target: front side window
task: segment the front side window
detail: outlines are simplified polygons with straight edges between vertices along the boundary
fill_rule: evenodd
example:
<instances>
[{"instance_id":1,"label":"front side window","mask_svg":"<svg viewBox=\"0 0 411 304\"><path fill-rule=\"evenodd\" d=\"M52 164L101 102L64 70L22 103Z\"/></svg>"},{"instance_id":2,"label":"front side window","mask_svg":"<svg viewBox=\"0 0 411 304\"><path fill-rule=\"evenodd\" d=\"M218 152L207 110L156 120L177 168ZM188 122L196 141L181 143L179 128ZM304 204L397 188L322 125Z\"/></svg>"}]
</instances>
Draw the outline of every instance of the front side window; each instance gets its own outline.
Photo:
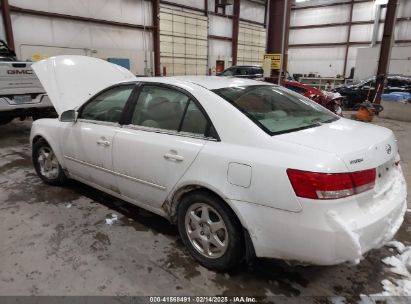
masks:
<instances>
[{"instance_id":1,"label":"front side window","mask_svg":"<svg viewBox=\"0 0 411 304\"><path fill-rule=\"evenodd\" d=\"M177 90L171 88L152 85L147 85L142 88L130 122L135 125L178 132L183 132L201 135L205 135L207 124L207 120L191 97Z\"/></svg>"},{"instance_id":2,"label":"front side window","mask_svg":"<svg viewBox=\"0 0 411 304\"><path fill-rule=\"evenodd\" d=\"M253 86L231 87L214 90L216 94L222 97L235 106L267 133L273 135L295 131L312 127L337 120L338 117L318 104L301 95L281 87L268 85L257 85Z\"/></svg>"},{"instance_id":3,"label":"front side window","mask_svg":"<svg viewBox=\"0 0 411 304\"><path fill-rule=\"evenodd\" d=\"M229 68L220 74L222 75L220 76L233 76L235 73L235 69L233 68Z\"/></svg>"},{"instance_id":4,"label":"front side window","mask_svg":"<svg viewBox=\"0 0 411 304\"><path fill-rule=\"evenodd\" d=\"M244 67L243 68L239 68L237 69L237 73L236 75L246 76L247 75L252 75L252 70L250 68Z\"/></svg>"},{"instance_id":5,"label":"front side window","mask_svg":"<svg viewBox=\"0 0 411 304\"><path fill-rule=\"evenodd\" d=\"M128 85L126 86L121 86L110 89L100 94L94 98L84 106L80 112L79 118L83 119L100 121L111 122L119 122L121 116L126 103L129 98L134 87L134 85Z\"/></svg>"}]
</instances>

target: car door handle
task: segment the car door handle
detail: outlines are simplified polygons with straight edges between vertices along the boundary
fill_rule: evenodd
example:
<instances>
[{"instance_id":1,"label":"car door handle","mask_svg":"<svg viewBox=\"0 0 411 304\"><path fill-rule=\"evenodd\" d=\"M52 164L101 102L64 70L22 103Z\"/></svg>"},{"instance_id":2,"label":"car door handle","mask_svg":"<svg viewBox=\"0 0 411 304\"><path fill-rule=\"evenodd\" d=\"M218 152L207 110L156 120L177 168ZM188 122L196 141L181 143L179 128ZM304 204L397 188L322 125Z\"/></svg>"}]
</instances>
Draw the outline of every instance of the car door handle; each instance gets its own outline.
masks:
<instances>
[{"instance_id":1,"label":"car door handle","mask_svg":"<svg viewBox=\"0 0 411 304\"><path fill-rule=\"evenodd\" d=\"M164 156L164 158L168 160L172 160L179 161L179 162L184 160L184 157L180 155L168 153L167 152Z\"/></svg>"},{"instance_id":2,"label":"car door handle","mask_svg":"<svg viewBox=\"0 0 411 304\"><path fill-rule=\"evenodd\" d=\"M110 146L110 142L106 140L100 139L102 140L97 140L96 143L101 146L107 147Z\"/></svg>"}]
</instances>

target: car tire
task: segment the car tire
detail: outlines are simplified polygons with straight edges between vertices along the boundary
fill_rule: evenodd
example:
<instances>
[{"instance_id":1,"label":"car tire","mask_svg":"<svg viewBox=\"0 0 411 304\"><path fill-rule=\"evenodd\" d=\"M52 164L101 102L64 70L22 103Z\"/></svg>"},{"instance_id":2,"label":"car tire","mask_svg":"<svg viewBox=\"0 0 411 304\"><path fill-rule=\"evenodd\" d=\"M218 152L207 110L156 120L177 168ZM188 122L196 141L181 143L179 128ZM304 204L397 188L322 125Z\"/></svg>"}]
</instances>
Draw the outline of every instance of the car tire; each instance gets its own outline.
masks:
<instances>
[{"instance_id":1,"label":"car tire","mask_svg":"<svg viewBox=\"0 0 411 304\"><path fill-rule=\"evenodd\" d=\"M53 151L49 144L43 139L39 139L38 141L33 144L32 154L32 158L34 167L37 174L45 183L50 185L57 186L64 185L68 180Z\"/></svg>"},{"instance_id":2,"label":"car tire","mask_svg":"<svg viewBox=\"0 0 411 304\"><path fill-rule=\"evenodd\" d=\"M233 211L216 195L203 191L195 191L184 196L179 204L177 213L178 227L180 235L184 244L192 256L202 265L207 268L218 271L222 271L230 269L234 267L241 262L244 255L244 242L242 226Z\"/></svg>"}]
</instances>

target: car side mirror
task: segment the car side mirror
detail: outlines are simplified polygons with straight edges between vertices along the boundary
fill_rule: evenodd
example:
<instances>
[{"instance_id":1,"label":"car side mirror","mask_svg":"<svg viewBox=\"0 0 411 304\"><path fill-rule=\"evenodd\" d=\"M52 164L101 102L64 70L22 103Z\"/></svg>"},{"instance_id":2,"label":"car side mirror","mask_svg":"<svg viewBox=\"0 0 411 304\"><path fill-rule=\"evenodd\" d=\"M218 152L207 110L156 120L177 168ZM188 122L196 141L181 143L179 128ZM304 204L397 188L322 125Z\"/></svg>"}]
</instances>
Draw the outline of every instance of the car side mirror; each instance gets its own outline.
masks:
<instances>
[{"instance_id":1,"label":"car side mirror","mask_svg":"<svg viewBox=\"0 0 411 304\"><path fill-rule=\"evenodd\" d=\"M78 116L78 112L75 110L66 110L68 111L64 111L60 116L60 121L63 122L76 122Z\"/></svg>"}]
</instances>

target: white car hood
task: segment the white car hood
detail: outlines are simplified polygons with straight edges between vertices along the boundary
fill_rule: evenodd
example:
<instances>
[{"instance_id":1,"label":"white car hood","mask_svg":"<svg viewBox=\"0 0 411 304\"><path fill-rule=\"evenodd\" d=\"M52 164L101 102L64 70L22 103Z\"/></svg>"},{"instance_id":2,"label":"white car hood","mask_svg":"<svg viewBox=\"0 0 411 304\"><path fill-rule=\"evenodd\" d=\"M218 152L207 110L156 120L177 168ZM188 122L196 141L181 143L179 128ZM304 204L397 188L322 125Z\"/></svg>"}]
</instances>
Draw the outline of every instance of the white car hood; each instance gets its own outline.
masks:
<instances>
[{"instance_id":1,"label":"white car hood","mask_svg":"<svg viewBox=\"0 0 411 304\"><path fill-rule=\"evenodd\" d=\"M103 60L91 57L70 55L71 56L55 56L31 65L48 95L59 116L64 111L78 108L92 96L105 88L120 82L136 80L136 78L130 71L118 65L113 64Z\"/></svg>"},{"instance_id":2,"label":"white car hood","mask_svg":"<svg viewBox=\"0 0 411 304\"><path fill-rule=\"evenodd\" d=\"M277 139L315 149L325 152L333 153L343 161L349 171L355 171L378 167L390 160L397 155L398 147L392 131L386 128L367 123L363 123L343 118L337 121L301 131L288 133L276 136Z\"/></svg>"}]
</instances>

